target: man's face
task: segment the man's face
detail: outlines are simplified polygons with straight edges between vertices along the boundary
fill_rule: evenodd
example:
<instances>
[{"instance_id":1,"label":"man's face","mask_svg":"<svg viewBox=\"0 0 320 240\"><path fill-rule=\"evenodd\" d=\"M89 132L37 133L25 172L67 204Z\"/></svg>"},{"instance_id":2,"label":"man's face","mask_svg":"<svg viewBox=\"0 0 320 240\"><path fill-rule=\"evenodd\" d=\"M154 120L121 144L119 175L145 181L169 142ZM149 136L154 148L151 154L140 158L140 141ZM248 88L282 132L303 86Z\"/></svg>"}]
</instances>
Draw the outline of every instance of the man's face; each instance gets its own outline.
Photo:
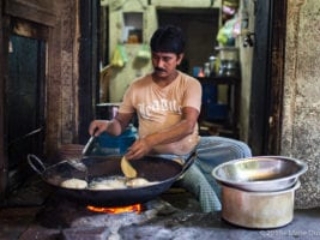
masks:
<instances>
[{"instance_id":1,"label":"man's face","mask_svg":"<svg viewBox=\"0 0 320 240\"><path fill-rule=\"evenodd\" d=\"M159 78L167 78L174 74L176 70L176 68L180 63L183 57L183 53L178 55L174 53L160 52L152 52L152 62L154 69L154 74Z\"/></svg>"}]
</instances>

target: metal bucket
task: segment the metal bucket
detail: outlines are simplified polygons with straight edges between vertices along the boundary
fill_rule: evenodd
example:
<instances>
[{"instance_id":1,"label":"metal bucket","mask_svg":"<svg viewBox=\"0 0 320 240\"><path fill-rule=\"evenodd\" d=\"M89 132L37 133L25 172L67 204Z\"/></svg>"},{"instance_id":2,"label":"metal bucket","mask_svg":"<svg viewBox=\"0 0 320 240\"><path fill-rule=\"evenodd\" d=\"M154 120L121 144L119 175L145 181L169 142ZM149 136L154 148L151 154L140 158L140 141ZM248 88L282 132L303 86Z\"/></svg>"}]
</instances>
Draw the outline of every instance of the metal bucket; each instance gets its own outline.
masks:
<instances>
[{"instance_id":1,"label":"metal bucket","mask_svg":"<svg viewBox=\"0 0 320 240\"><path fill-rule=\"evenodd\" d=\"M293 220L294 214L294 202L295 190L301 186L299 180L294 186L282 191L268 192L251 192L238 189L230 186L222 185L222 218L228 222L241 227L257 229L266 229L282 227L288 224Z\"/></svg>"}]
</instances>

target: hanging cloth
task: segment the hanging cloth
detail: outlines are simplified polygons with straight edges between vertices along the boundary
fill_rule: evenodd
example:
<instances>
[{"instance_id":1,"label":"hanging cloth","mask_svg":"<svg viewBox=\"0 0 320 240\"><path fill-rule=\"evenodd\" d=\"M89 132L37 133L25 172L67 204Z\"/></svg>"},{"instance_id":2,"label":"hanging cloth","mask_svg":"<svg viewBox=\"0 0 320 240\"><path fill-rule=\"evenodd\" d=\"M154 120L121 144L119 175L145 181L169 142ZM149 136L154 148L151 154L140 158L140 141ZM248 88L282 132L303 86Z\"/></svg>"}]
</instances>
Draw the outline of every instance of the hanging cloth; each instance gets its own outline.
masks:
<instances>
[{"instance_id":1,"label":"hanging cloth","mask_svg":"<svg viewBox=\"0 0 320 240\"><path fill-rule=\"evenodd\" d=\"M126 51L123 45L119 44L116 47L111 60L111 65L117 67L122 67L127 63L128 59L126 52Z\"/></svg>"},{"instance_id":2,"label":"hanging cloth","mask_svg":"<svg viewBox=\"0 0 320 240\"><path fill-rule=\"evenodd\" d=\"M141 48L140 49L137 54L137 56L139 59L146 60L150 60L151 58L151 52L149 46L146 44L142 44Z\"/></svg>"}]
</instances>

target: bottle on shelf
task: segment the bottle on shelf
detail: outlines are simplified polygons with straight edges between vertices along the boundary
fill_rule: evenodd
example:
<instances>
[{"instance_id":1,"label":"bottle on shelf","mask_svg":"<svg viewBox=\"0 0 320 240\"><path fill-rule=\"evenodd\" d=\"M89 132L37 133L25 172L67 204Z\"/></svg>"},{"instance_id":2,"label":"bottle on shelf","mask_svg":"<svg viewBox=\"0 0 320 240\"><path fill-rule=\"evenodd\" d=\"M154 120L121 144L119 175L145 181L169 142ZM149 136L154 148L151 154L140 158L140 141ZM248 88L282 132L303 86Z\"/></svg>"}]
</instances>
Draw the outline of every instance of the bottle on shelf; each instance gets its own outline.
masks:
<instances>
[{"instance_id":1,"label":"bottle on shelf","mask_svg":"<svg viewBox=\"0 0 320 240\"><path fill-rule=\"evenodd\" d=\"M208 62L207 61L204 65L204 73L205 77L210 77L211 73L210 67L210 63Z\"/></svg>"},{"instance_id":2,"label":"bottle on shelf","mask_svg":"<svg viewBox=\"0 0 320 240\"><path fill-rule=\"evenodd\" d=\"M199 69L198 77L205 77L204 69L202 68Z\"/></svg>"},{"instance_id":3,"label":"bottle on shelf","mask_svg":"<svg viewBox=\"0 0 320 240\"><path fill-rule=\"evenodd\" d=\"M216 57L212 55L212 56L209 57L210 72L210 76L215 76L217 71L216 72L217 66L216 67L217 63L216 61L217 59Z\"/></svg>"}]
</instances>

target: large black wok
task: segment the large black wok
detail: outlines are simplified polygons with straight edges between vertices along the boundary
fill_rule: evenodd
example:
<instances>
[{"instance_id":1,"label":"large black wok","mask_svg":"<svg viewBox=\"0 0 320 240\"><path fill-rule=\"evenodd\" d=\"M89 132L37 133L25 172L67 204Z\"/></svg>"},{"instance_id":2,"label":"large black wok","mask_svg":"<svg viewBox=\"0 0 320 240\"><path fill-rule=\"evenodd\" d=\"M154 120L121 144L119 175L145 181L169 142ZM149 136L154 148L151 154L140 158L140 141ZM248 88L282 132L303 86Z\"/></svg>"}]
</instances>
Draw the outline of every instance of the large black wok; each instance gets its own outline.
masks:
<instances>
[{"instance_id":1,"label":"large black wok","mask_svg":"<svg viewBox=\"0 0 320 240\"><path fill-rule=\"evenodd\" d=\"M28 161L32 168L39 174L45 182L53 186L57 189L57 193L64 197L85 205L106 206L123 206L138 203L143 203L155 198L169 188L191 165L194 161L194 153L185 161L184 165L174 161L158 157L147 157L137 160L131 161L132 165L138 172L138 176L146 179L149 181L156 181L154 184L140 187L135 187L122 189L104 190L77 189L65 188L60 186L62 182L68 179L75 178L86 180L89 182L93 179L102 177L103 178L111 176L123 176L120 166L121 156L96 157L84 157L81 161L87 168L87 172L82 171L69 164L68 161L63 161L48 167L44 166L40 159L33 155L28 155Z\"/></svg>"}]
</instances>

